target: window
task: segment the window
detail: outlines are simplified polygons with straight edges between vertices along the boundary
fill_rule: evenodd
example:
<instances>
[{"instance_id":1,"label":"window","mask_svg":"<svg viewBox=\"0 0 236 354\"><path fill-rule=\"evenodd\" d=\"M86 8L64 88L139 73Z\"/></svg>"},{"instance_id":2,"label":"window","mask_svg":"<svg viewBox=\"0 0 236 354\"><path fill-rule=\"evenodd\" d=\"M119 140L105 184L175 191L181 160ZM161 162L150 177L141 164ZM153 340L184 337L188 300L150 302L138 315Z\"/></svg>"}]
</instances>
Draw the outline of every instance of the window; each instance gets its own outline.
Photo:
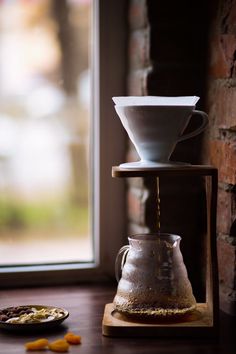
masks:
<instances>
[{"instance_id":1,"label":"window","mask_svg":"<svg viewBox=\"0 0 236 354\"><path fill-rule=\"evenodd\" d=\"M90 116L90 89L89 41L91 1L61 2L51 2L47 0L31 1L1 2L0 78L1 82L0 101L0 159L1 163L0 208L0 265L20 265L83 261L93 261L93 255L89 222L89 187L88 180L89 170L88 135Z\"/></svg>"},{"instance_id":2,"label":"window","mask_svg":"<svg viewBox=\"0 0 236 354\"><path fill-rule=\"evenodd\" d=\"M67 282L106 274L112 275L115 255L124 237L124 182L111 180L111 166L124 161L124 133L114 111L111 96L124 94L125 7L123 2L111 5L108 0L102 1L83 0L55 1L41 0L41 1L0 2L7 12L7 6L19 6L15 21L11 24L12 16L5 14L7 33L1 33L0 64L3 68L5 51L19 48L14 58L13 51L11 58L23 66L17 73L17 79L11 70L1 70L0 81L5 82L5 86L1 85L2 95L10 99L0 99L0 124L7 133L0 136L0 150L2 142L6 154L19 137L19 129L21 129L21 138L15 150L15 167L7 170L5 156L1 160L2 170L1 193L2 199L0 207L2 231L0 229L0 253L5 254L0 261L0 271L1 283L5 285L28 283ZM28 50L33 59L33 72L35 76L31 78L25 66L30 57L21 57L28 40L32 40ZM4 47L4 36L16 36L18 40ZM88 35L91 34L91 46L93 55L89 57ZM13 35L8 32L11 25L16 29ZM94 16L89 28L90 11ZM25 37L21 33L17 25L22 26ZM89 96L89 83L92 88L92 96ZM77 42L76 48L70 48L74 45L72 38ZM10 173L16 173L14 179Z\"/></svg>"}]
</instances>

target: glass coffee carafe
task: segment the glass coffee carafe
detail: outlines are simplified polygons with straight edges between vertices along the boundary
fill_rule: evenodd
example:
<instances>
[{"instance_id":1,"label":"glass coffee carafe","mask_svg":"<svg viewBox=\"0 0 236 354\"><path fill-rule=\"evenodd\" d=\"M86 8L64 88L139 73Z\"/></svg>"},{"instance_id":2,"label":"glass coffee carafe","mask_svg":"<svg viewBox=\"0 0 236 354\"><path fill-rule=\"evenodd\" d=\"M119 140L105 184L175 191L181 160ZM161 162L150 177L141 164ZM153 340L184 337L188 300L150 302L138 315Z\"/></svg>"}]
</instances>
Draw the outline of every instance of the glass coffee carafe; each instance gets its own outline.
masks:
<instances>
[{"instance_id":1,"label":"glass coffee carafe","mask_svg":"<svg viewBox=\"0 0 236 354\"><path fill-rule=\"evenodd\" d=\"M134 235L129 237L129 245L122 247L117 255L116 264L116 275L119 282L117 292L113 301L115 309L122 314L135 317L170 317L184 315L192 311L195 307L196 303L180 249L181 236L164 233L158 233L156 234L144 234ZM118 278L121 269L121 279Z\"/></svg>"}]
</instances>

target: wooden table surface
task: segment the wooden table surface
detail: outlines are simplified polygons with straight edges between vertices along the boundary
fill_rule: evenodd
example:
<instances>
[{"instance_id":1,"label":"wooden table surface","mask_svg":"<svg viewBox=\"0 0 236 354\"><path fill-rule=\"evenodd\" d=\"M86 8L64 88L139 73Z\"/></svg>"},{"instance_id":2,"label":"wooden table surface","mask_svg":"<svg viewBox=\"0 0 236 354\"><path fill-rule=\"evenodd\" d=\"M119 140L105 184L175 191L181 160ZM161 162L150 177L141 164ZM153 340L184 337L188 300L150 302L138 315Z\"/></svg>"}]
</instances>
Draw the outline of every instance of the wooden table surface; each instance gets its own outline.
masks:
<instances>
[{"instance_id":1,"label":"wooden table surface","mask_svg":"<svg viewBox=\"0 0 236 354\"><path fill-rule=\"evenodd\" d=\"M236 319L221 313L219 337L215 339L165 338L118 338L104 337L102 334L102 321L105 304L112 302L116 289L114 286L104 285L88 285L81 285L60 287L0 290L0 308L26 304L40 304L57 306L66 308L70 313L69 318L58 328L53 330L40 333L16 333L0 330L0 354L16 354L25 353L24 343L42 337L46 337L51 341L62 337L68 331L72 331L78 333L82 336L82 344L79 346L70 346L70 353L89 354L94 354L98 353L107 354L169 354L236 354ZM42 354L42 351L34 351L34 353ZM49 351L43 351L43 353L52 353Z\"/></svg>"}]
</instances>

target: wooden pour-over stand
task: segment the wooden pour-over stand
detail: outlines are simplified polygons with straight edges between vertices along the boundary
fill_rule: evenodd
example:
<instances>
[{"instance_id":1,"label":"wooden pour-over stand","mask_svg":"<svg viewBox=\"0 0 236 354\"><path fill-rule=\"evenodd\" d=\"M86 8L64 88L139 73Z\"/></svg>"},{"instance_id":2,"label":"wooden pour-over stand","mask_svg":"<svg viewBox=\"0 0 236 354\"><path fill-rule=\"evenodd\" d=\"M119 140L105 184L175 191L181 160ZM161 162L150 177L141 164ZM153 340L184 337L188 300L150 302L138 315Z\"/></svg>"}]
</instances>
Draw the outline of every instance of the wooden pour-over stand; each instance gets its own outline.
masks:
<instances>
[{"instance_id":1,"label":"wooden pour-over stand","mask_svg":"<svg viewBox=\"0 0 236 354\"><path fill-rule=\"evenodd\" d=\"M146 336L174 336L209 337L217 334L218 324L218 310L219 306L218 293L218 274L216 244L216 218L217 196L218 174L216 169L210 166L201 166L192 165L188 166L179 166L161 167L149 169L129 169L117 167L112 167L112 177L141 177L164 178L169 176L178 177L188 177L199 176L204 177L206 191L207 223L206 244L205 256L206 272L205 276L206 282L206 294L204 303L198 303L194 312L183 320L179 321L157 322L135 322L123 316L115 311L112 303L106 305L102 325L103 335L116 337L121 336L126 337L131 336L135 337Z\"/></svg>"}]
</instances>

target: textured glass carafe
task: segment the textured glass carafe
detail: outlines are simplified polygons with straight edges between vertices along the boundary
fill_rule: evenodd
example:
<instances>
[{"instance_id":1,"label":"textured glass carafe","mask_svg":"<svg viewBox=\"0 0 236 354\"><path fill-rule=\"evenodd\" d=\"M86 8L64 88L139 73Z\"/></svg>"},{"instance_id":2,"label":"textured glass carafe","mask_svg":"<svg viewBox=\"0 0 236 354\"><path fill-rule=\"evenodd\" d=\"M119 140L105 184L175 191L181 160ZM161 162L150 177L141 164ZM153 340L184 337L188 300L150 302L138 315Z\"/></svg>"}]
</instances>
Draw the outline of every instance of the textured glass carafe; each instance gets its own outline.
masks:
<instances>
[{"instance_id":1,"label":"textured glass carafe","mask_svg":"<svg viewBox=\"0 0 236 354\"><path fill-rule=\"evenodd\" d=\"M167 234L148 234L144 235L136 235L129 237L129 245L123 247L118 254L116 261L116 274L121 263L122 275L119 281L117 292L113 302L116 310L127 315L150 316L177 316L185 314L193 310L196 305L196 301L192 292L192 288L187 273L180 250L180 243L181 237L177 235Z\"/></svg>"}]
</instances>

